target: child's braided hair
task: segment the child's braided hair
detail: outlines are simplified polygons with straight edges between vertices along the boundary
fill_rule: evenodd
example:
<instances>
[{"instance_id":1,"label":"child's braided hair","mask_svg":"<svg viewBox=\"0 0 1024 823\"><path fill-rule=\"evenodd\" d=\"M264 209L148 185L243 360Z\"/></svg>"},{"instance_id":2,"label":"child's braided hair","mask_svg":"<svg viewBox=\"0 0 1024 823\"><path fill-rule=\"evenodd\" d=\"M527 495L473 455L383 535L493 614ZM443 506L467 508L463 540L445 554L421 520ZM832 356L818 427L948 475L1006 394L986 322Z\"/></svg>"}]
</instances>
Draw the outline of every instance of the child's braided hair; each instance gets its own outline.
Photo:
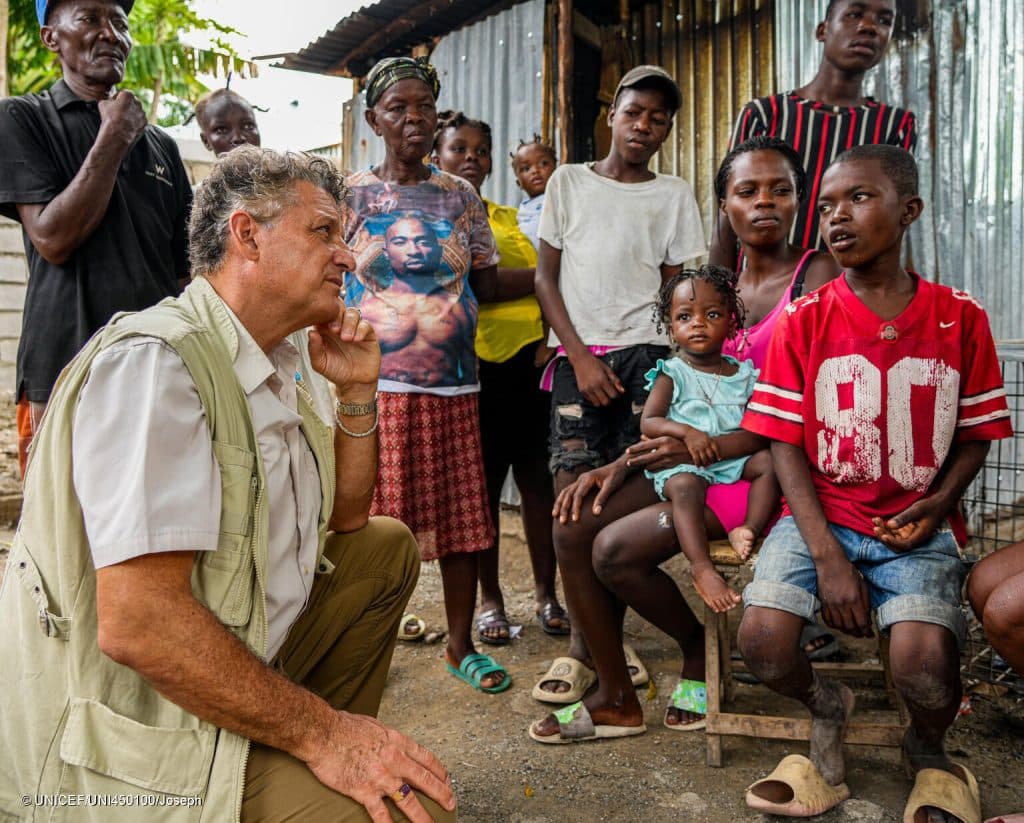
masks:
<instances>
[{"instance_id":1,"label":"child's braided hair","mask_svg":"<svg viewBox=\"0 0 1024 823\"><path fill-rule=\"evenodd\" d=\"M738 274L722 266L706 264L696 269L684 269L673 276L661 286L657 295L653 311L653 317L659 334L671 333L672 324L671 320L672 298L678 286L689 280L701 280L713 286L725 300L733 327L737 329L742 328L745 317L745 308L737 290Z\"/></svg>"},{"instance_id":2,"label":"child's braided hair","mask_svg":"<svg viewBox=\"0 0 1024 823\"><path fill-rule=\"evenodd\" d=\"M436 153L440 150L444 133L449 129L458 129L465 126L478 129L484 136L489 144L492 144L492 133L490 125L484 121L470 118L462 111L448 110L442 110L437 113L437 123L433 138L432 152Z\"/></svg>"},{"instance_id":3,"label":"child's braided hair","mask_svg":"<svg viewBox=\"0 0 1024 823\"><path fill-rule=\"evenodd\" d=\"M509 156L514 170L515 162L519 151L526 146L536 146L540 148L551 157L553 163L557 164L557 157L555 149L549 144L545 142L542 136L536 132L529 141L521 139L515 149L509 152Z\"/></svg>"}]
</instances>

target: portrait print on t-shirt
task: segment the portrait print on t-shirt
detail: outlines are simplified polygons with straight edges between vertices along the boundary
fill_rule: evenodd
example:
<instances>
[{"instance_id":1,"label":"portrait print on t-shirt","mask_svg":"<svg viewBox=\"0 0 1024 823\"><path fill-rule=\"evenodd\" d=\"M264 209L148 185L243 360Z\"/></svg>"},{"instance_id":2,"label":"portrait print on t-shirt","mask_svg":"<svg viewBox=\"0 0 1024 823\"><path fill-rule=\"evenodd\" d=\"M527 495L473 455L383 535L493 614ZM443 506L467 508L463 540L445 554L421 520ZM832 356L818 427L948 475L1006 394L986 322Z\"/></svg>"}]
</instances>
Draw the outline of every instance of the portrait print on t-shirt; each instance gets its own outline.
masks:
<instances>
[{"instance_id":1,"label":"portrait print on t-shirt","mask_svg":"<svg viewBox=\"0 0 1024 823\"><path fill-rule=\"evenodd\" d=\"M350 244L357 259L356 272L346 277L345 304L358 307L376 331L382 350L381 380L421 389L454 390L477 383L475 350L473 344L479 307L466 279L477 258L492 252L472 247L472 225L463 191L430 181L414 187L401 187L400 193L391 185L377 181L352 188L348 203L359 222Z\"/></svg>"}]
</instances>

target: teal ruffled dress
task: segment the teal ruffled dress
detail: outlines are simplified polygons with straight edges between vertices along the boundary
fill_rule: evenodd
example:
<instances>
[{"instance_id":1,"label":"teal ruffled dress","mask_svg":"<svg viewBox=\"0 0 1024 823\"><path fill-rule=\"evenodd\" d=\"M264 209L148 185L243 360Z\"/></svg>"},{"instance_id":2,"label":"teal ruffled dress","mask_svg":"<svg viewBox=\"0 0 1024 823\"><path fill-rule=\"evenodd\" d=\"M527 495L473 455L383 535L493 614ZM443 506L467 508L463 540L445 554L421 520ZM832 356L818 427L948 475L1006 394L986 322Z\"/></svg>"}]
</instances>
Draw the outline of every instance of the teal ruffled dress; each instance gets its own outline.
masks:
<instances>
[{"instance_id":1,"label":"teal ruffled dress","mask_svg":"<svg viewBox=\"0 0 1024 823\"><path fill-rule=\"evenodd\" d=\"M673 382L672 399L666 416L669 420L688 425L714 437L738 430L748 401L753 391L759 372L748 360L741 361L723 354L723 359L737 366L737 373L720 377L696 370L679 358L659 359L654 367L645 374L648 390L652 389L658 374L666 374ZM706 467L699 467L689 464L680 464L672 468L653 472L645 471L645 475L653 481L657 494L664 500L663 488L667 479L682 472L694 473L710 484L731 484L740 479L748 456L721 461Z\"/></svg>"}]
</instances>

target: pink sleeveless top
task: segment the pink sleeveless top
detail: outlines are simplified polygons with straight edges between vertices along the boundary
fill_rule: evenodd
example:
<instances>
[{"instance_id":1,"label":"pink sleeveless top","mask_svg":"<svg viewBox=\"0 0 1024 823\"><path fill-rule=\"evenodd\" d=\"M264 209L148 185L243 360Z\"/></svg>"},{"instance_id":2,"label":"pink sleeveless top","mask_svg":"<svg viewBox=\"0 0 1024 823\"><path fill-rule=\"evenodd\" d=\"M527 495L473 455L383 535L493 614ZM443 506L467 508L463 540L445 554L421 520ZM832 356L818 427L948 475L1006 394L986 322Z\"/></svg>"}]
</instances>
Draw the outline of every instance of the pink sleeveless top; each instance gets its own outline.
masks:
<instances>
[{"instance_id":1,"label":"pink sleeveless top","mask_svg":"<svg viewBox=\"0 0 1024 823\"><path fill-rule=\"evenodd\" d=\"M807 266L817 251L809 249L798 262L792 279L776 306L757 324L742 330L733 338L725 342L721 353L730 355L739 360L750 360L756 369L763 367L771 337L780 314L790 302L802 293L803 281ZM726 532L744 523L749 485L747 481L740 481L727 485L717 484L709 486L706 497L706 504L719 520Z\"/></svg>"},{"instance_id":2,"label":"pink sleeveless top","mask_svg":"<svg viewBox=\"0 0 1024 823\"><path fill-rule=\"evenodd\" d=\"M750 360L757 369L762 369L767 353L768 346L778 318L781 313L790 302L801 294L806 269L812 259L819 251L807 250L796 266L792 280L773 309L755 325L740 330L735 336L724 343L722 352L739 360ZM793 290L799 283L801 287L794 296Z\"/></svg>"}]
</instances>

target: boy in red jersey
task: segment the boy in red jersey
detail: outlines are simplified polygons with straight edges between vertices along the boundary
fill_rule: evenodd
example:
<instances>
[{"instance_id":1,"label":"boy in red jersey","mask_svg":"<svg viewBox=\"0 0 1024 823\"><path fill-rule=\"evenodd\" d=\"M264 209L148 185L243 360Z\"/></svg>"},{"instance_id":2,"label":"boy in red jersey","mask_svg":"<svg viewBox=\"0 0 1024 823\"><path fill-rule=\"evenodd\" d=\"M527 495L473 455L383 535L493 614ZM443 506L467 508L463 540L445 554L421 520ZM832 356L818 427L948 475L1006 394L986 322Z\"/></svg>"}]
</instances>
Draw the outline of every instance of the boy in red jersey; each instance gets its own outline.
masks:
<instances>
[{"instance_id":1,"label":"boy in red jersey","mask_svg":"<svg viewBox=\"0 0 1024 823\"><path fill-rule=\"evenodd\" d=\"M799 643L801 626L820 609L826 623L856 636L871 636L873 610L880 630L891 634L891 675L912 716L903 744L906 760L917 774L911 805L931 820L980 819L976 784L965 768L948 760L942 743L960 700L958 641L965 635L960 593L965 571L957 550L966 537L958 499L984 463L991 441L1012 435L999 366L985 312L971 296L927 281L900 266L902 237L924 207L917 193L917 168L910 154L895 146L869 145L845 151L824 174L818 201L822 232L844 272L841 277L790 305L775 330L763 371L749 403L742 427L772 439L772 455L787 506L761 550L753 581L747 588L738 644L752 672L776 691L801 701L813 715L809 762L780 764L779 773L751 786L746 799L752 807L781 814L820 813L848 796L841 743L854 700L849 688L815 673ZM819 787L810 809L779 794L779 785L797 771ZM958 796L955 805L935 799L941 794Z\"/></svg>"}]
</instances>

